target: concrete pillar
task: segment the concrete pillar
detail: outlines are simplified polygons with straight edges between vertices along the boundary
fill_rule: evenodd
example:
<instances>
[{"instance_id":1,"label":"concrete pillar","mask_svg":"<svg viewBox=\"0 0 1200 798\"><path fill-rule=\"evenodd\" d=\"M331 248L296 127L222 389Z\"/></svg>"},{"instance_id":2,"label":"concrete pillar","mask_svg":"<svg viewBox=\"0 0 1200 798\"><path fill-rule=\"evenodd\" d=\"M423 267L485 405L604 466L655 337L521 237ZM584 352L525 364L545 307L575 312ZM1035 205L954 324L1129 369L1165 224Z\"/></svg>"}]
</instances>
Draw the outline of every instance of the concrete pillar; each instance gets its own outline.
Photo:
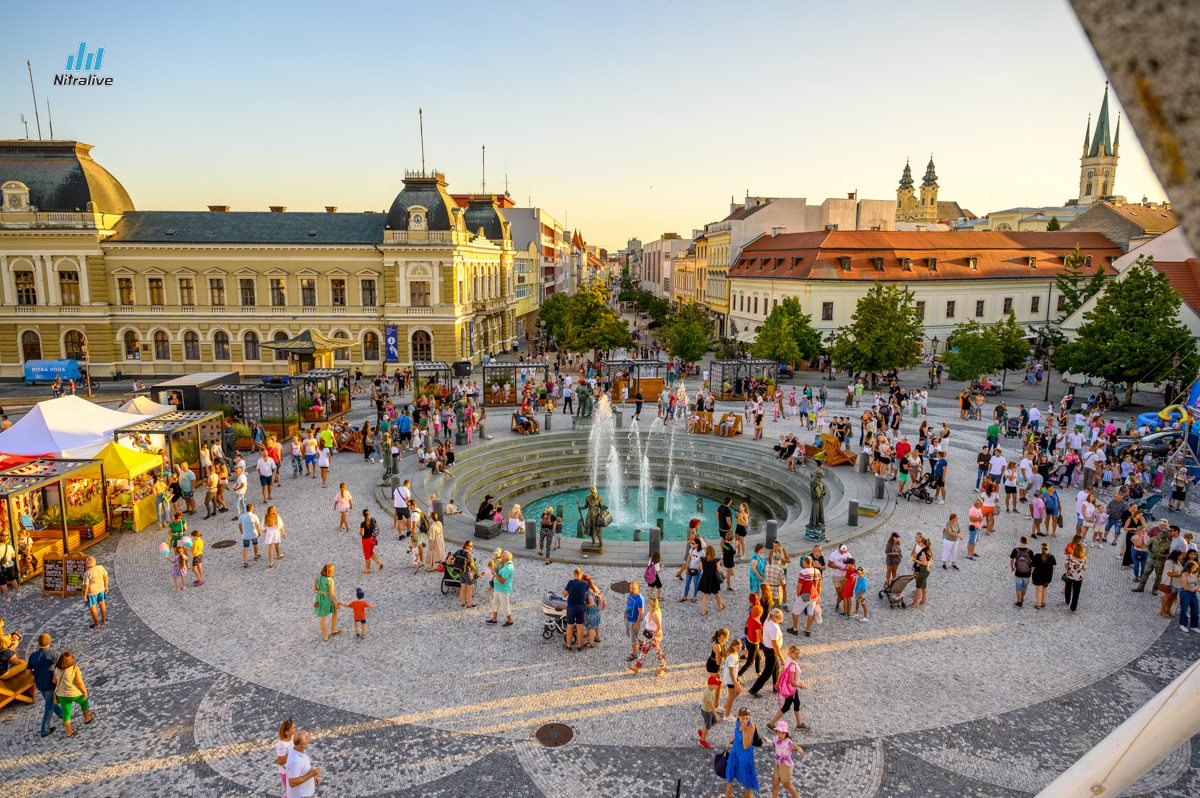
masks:
<instances>
[{"instance_id":1,"label":"concrete pillar","mask_svg":"<svg viewBox=\"0 0 1200 798\"><path fill-rule=\"evenodd\" d=\"M650 531L648 551L648 556L652 556L656 552L660 552L661 542L661 531L659 527L652 527Z\"/></svg>"},{"instance_id":2,"label":"concrete pillar","mask_svg":"<svg viewBox=\"0 0 1200 798\"><path fill-rule=\"evenodd\" d=\"M616 428L623 428L623 410L620 408L614 408L613 412L615 420L615 424Z\"/></svg>"},{"instance_id":3,"label":"concrete pillar","mask_svg":"<svg viewBox=\"0 0 1200 798\"><path fill-rule=\"evenodd\" d=\"M858 473L864 474L869 471L869 465L867 453L864 451L859 453L856 459L856 468Z\"/></svg>"},{"instance_id":4,"label":"concrete pillar","mask_svg":"<svg viewBox=\"0 0 1200 798\"><path fill-rule=\"evenodd\" d=\"M642 541L642 530L639 528L635 528L634 532L633 541Z\"/></svg>"},{"instance_id":5,"label":"concrete pillar","mask_svg":"<svg viewBox=\"0 0 1200 798\"><path fill-rule=\"evenodd\" d=\"M857 500L850 500L849 503L848 516L847 521L848 525L853 527L858 525L859 503Z\"/></svg>"},{"instance_id":6,"label":"concrete pillar","mask_svg":"<svg viewBox=\"0 0 1200 798\"><path fill-rule=\"evenodd\" d=\"M885 478L881 475L876 475L875 479L874 496L875 500L882 500L885 495Z\"/></svg>"},{"instance_id":7,"label":"concrete pillar","mask_svg":"<svg viewBox=\"0 0 1200 798\"><path fill-rule=\"evenodd\" d=\"M765 542L768 550L770 550L777 538L778 528L778 524L776 520L773 519L766 522L766 538Z\"/></svg>"},{"instance_id":8,"label":"concrete pillar","mask_svg":"<svg viewBox=\"0 0 1200 798\"><path fill-rule=\"evenodd\" d=\"M661 513L665 511L665 496L660 496L657 500L657 511ZM661 522L660 525L661 528Z\"/></svg>"},{"instance_id":9,"label":"concrete pillar","mask_svg":"<svg viewBox=\"0 0 1200 798\"><path fill-rule=\"evenodd\" d=\"M581 538L585 537L585 525L583 519L578 519L577 524L576 537L581 539Z\"/></svg>"},{"instance_id":10,"label":"concrete pillar","mask_svg":"<svg viewBox=\"0 0 1200 798\"><path fill-rule=\"evenodd\" d=\"M564 505L557 505L555 508L555 513L557 518L564 518Z\"/></svg>"},{"instance_id":11,"label":"concrete pillar","mask_svg":"<svg viewBox=\"0 0 1200 798\"><path fill-rule=\"evenodd\" d=\"M438 518L444 521L444 504L442 500L438 499L432 503L432 511L437 514Z\"/></svg>"},{"instance_id":12,"label":"concrete pillar","mask_svg":"<svg viewBox=\"0 0 1200 798\"><path fill-rule=\"evenodd\" d=\"M537 546L538 521L531 519L526 519L524 523L525 527L525 548L528 550L534 550Z\"/></svg>"},{"instance_id":13,"label":"concrete pillar","mask_svg":"<svg viewBox=\"0 0 1200 798\"><path fill-rule=\"evenodd\" d=\"M551 431L552 427L552 419L553 413L548 411L544 413L544 421L542 425L542 431L547 432Z\"/></svg>"}]
</instances>

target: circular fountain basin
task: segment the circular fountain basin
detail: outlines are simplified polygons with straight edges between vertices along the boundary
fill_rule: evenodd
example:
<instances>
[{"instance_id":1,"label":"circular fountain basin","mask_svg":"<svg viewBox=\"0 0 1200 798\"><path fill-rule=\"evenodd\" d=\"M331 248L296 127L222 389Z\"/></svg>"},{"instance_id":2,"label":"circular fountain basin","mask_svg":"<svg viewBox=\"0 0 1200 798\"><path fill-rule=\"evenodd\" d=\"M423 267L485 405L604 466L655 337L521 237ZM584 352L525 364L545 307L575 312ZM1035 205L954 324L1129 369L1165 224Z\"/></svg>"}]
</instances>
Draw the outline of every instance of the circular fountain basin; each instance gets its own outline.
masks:
<instances>
[{"instance_id":1,"label":"circular fountain basin","mask_svg":"<svg viewBox=\"0 0 1200 798\"><path fill-rule=\"evenodd\" d=\"M663 519L661 540L684 540L689 523L693 518L700 518L700 534L706 541L714 542L719 539L716 514L722 497L707 496L692 492L680 492L671 497L666 490L650 489L647 505L648 510L643 518L639 489L635 487L628 490L628 503L622 500L614 501L608 490L600 487L599 492L602 500L614 517L614 523L604 528L604 540L633 540L634 529L642 529L642 540L649 540L649 529ZM523 508L525 517L533 519L540 516L544 508L563 506L564 533L569 534L575 529L579 514L576 508L582 505L589 490L577 489L531 498ZM751 534L764 531L765 519L771 517L770 511L753 499L734 498L733 506L735 513L740 501L746 501L750 511L750 522L748 530ZM663 501L663 511L658 511L660 497Z\"/></svg>"}]
</instances>

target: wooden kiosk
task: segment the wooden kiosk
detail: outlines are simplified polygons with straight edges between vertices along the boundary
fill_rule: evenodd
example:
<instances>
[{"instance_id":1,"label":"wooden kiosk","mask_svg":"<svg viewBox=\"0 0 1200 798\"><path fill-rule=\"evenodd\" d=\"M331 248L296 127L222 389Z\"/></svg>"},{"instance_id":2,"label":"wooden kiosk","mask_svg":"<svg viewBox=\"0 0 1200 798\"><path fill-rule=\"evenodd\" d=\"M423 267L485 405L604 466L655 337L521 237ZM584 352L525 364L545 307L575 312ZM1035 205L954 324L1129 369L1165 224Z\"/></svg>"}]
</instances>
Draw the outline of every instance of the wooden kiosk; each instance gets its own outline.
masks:
<instances>
[{"instance_id":1,"label":"wooden kiosk","mask_svg":"<svg viewBox=\"0 0 1200 798\"><path fill-rule=\"evenodd\" d=\"M645 360L633 359L607 360L603 361L605 367L613 377L612 395L614 404L620 401L622 388L628 385L629 401L633 401L638 392L642 392L643 402L656 402L666 385L663 370L669 365L667 362L655 359ZM617 377L614 373L627 370L628 376Z\"/></svg>"}]
</instances>

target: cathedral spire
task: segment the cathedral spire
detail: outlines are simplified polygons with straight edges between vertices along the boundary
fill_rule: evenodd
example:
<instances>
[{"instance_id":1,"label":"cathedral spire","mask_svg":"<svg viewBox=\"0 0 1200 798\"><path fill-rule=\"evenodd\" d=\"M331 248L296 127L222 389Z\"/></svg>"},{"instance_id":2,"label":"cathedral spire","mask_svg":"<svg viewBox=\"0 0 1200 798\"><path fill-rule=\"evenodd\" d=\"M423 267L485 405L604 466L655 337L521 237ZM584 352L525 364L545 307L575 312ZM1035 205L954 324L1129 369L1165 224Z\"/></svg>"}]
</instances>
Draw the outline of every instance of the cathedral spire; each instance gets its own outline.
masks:
<instances>
[{"instance_id":1,"label":"cathedral spire","mask_svg":"<svg viewBox=\"0 0 1200 798\"><path fill-rule=\"evenodd\" d=\"M1119 145L1119 132L1121 116L1119 112L1118 116L1118 120L1115 131L1113 141L1113 150L1112 154L1116 156Z\"/></svg>"},{"instance_id":2,"label":"cathedral spire","mask_svg":"<svg viewBox=\"0 0 1200 798\"><path fill-rule=\"evenodd\" d=\"M1109 84L1106 80L1104 96L1095 132L1091 144L1089 156L1094 157L1101 155L1112 155L1112 148L1109 122L1108 99Z\"/></svg>"},{"instance_id":3,"label":"cathedral spire","mask_svg":"<svg viewBox=\"0 0 1200 798\"><path fill-rule=\"evenodd\" d=\"M904 169L900 183L900 189L911 189L914 184L909 163L906 159L906 165Z\"/></svg>"},{"instance_id":4,"label":"cathedral spire","mask_svg":"<svg viewBox=\"0 0 1200 798\"><path fill-rule=\"evenodd\" d=\"M1083 144L1085 151L1086 151L1090 144L1091 135L1090 120L1090 112L1088 118L1087 125L1085 129L1085 138Z\"/></svg>"},{"instance_id":5,"label":"cathedral spire","mask_svg":"<svg viewBox=\"0 0 1200 798\"><path fill-rule=\"evenodd\" d=\"M924 177L922 185L926 187L936 185L937 177L933 160L932 153Z\"/></svg>"}]
</instances>

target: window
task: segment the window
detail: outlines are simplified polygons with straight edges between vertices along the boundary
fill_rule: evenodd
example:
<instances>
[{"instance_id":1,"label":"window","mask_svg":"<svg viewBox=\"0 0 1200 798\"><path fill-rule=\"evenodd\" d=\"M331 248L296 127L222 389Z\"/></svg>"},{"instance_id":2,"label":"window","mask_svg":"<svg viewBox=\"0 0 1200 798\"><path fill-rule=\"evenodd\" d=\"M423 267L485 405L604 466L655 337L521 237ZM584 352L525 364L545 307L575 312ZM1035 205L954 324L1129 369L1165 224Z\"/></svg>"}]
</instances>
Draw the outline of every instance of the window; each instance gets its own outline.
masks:
<instances>
[{"instance_id":1,"label":"window","mask_svg":"<svg viewBox=\"0 0 1200 798\"><path fill-rule=\"evenodd\" d=\"M346 304L346 281L343 279L333 279L331 282L331 303L333 306L344 307Z\"/></svg>"},{"instance_id":2,"label":"window","mask_svg":"<svg viewBox=\"0 0 1200 798\"><path fill-rule=\"evenodd\" d=\"M822 321L833 321L833 302L822 302Z\"/></svg>"},{"instance_id":3,"label":"window","mask_svg":"<svg viewBox=\"0 0 1200 798\"><path fill-rule=\"evenodd\" d=\"M133 282L131 278L118 278L117 283L119 299L119 303L124 306L130 306L134 304L134 295Z\"/></svg>"},{"instance_id":4,"label":"window","mask_svg":"<svg viewBox=\"0 0 1200 798\"><path fill-rule=\"evenodd\" d=\"M163 280L160 278L151 278L148 280L149 290L149 298L150 304L160 306L164 305L164 293Z\"/></svg>"},{"instance_id":5,"label":"window","mask_svg":"<svg viewBox=\"0 0 1200 798\"><path fill-rule=\"evenodd\" d=\"M851 258L848 256L841 256L837 258L839 263L840 267L843 272L847 272L851 271Z\"/></svg>"},{"instance_id":6,"label":"window","mask_svg":"<svg viewBox=\"0 0 1200 798\"><path fill-rule=\"evenodd\" d=\"M153 337L154 345L154 356L156 360L170 361L171 355L169 337L165 331L160 330L155 332Z\"/></svg>"},{"instance_id":7,"label":"window","mask_svg":"<svg viewBox=\"0 0 1200 798\"><path fill-rule=\"evenodd\" d=\"M195 306L195 295L194 280L190 278L182 278L179 283L180 297L180 304L183 306Z\"/></svg>"},{"instance_id":8,"label":"window","mask_svg":"<svg viewBox=\"0 0 1200 798\"><path fill-rule=\"evenodd\" d=\"M228 334L223 331L217 331L214 335L214 360L230 360L230 342Z\"/></svg>"},{"instance_id":9,"label":"window","mask_svg":"<svg viewBox=\"0 0 1200 798\"><path fill-rule=\"evenodd\" d=\"M1012 313L1013 309L1013 300L1010 296L1003 299L1003 314L1008 315Z\"/></svg>"},{"instance_id":10,"label":"window","mask_svg":"<svg viewBox=\"0 0 1200 798\"><path fill-rule=\"evenodd\" d=\"M350 357L350 347L345 347L334 350L334 356L336 360L348 360ZM339 340L345 340L349 339L349 335L343 331L336 331L332 337Z\"/></svg>"},{"instance_id":11,"label":"window","mask_svg":"<svg viewBox=\"0 0 1200 798\"><path fill-rule=\"evenodd\" d=\"M924 321L926 312L926 301L918 301L915 303L917 318L920 320Z\"/></svg>"},{"instance_id":12,"label":"window","mask_svg":"<svg viewBox=\"0 0 1200 798\"><path fill-rule=\"evenodd\" d=\"M901 258L901 265L903 271L911 271L911 258Z\"/></svg>"},{"instance_id":13,"label":"window","mask_svg":"<svg viewBox=\"0 0 1200 798\"><path fill-rule=\"evenodd\" d=\"M200 346L199 337L197 333L193 331L187 331L184 335L184 354L185 360L200 360Z\"/></svg>"},{"instance_id":14,"label":"window","mask_svg":"<svg viewBox=\"0 0 1200 798\"><path fill-rule=\"evenodd\" d=\"M977 300L975 307L975 318L984 318L985 301L983 300Z\"/></svg>"},{"instance_id":15,"label":"window","mask_svg":"<svg viewBox=\"0 0 1200 798\"><path fill-rule=\"evenodd\" d=\"M209 280L210 294L210 304L213 306L225 306L225 288L223 279L212 278Z\"/></svg>"},{"instance_id":16,"label":"window","mask_svg":"<svg viewBox=\"0 0 1200 798\"><path fill-rule=\"evenodd\" d=\"M33 271L15 271L18 305L27 306L37 305L37 295Z\"/></svg>"},{"instance_id":17,"label":"window","mask_svg":"<svg viewBox=\"0 0 1200 798\"><path fill-rule=\"evenodd\" d=\"M1061 312L1064 308L1065 302L1065 295L1060 294L1058 298L1057 307L1057 311Z\"/></svg>"},{"instance_id":18,"label":"window","mask_svg":"<svg viewBox=\"0 0 1200 798\"><path fill-rule=\"evenodd\" d=\"M362 306L367 307L375 307L377 303L376 284L375 279L363 279L361 282L361 292Z\"/></svg>"},{"instance_id":19,"label":"window","mask_svg":"<svg viewBox=\"0 0 1200 798\"><path fill-rule=\"evenodd\" d=\"M753 299L753 312L756 316L758 313L758 298L756 295Z\"/></svg>"},{"instance_id":20,"label":"window","mask_svg":"<svg viewBox=\"0 0 1200 798\"><path fill-rule=\"evenodd\" d=\"M244 347L243 360L260 360L259 336L254 332L246 332L243 338Z\"/></svg>"},{"instance_id":21,"label":"window","mask_svg":"<svg viewBox=\"0 0 1200 798\"><path fill-rule=\"evenodd\" d=\"M85 361L85 350L87 345L85 336L79 331L71 330L66 333L64 340L67 359L73 359L81 362Z\"/></svg>"},{"instance_id":22,"label":"window","mask_svg":"<svg viewBox=\"0 0 1200 798\"><path fill-rule=\"evenodd\" d=\"M952 300L946 302L946 318L949 319L955 318L956 302Z\"/></svg>"},{"instance_id":23,"label":"window","mask_svg":"<svg viewBox=\"0 0 1200 798\"><path fill-rule=\"evenodd\" d=\"M80 305L80 284L79 273L76 271L60 271L59 277L61 296L61 305L76 306Z\"/></svg>"},{"instance_id":24,"label":"window","mask_svg":"<svg viewBox=\"0 0 1200 798\"><path fill-rule=\"evenodd\" d=\"M373 332L366 332L363 338L363 358L364 362L371 362L380 360L379 338L377 334Z\"/></svg>"},{"instance_id":25,"label":"window","mask_svg":"<svg viewBox=\"0 0 1200 798\"><path fill-rule=\"evenodd\" d=\"M302 305L308 307L314 307L317 303L317 295L315 279L300 279ZM273 287L273 304L280 305L285 304L282 300L275 302ZM282 285L279 290L282 292Z\"/></svg>"},{"instance_id":26,"label":"window","mask_svg":"<svg viewBox=\"0 0 1200 798\"><path fill-rule=\"evenodd\" d=\"M425 281L412 281L410 284L410 304L414 307L427 307L430 305L429 282Z\"/></svg>"},{"instance_id":27,"label":"window","mask_svg":"<svg viewBox=\"0 0 1200 798\"><path fill-rule=\"evenodd\" d=\"M1036 295L1031 297L1030 312L1032 314L1038 314L1040 311L1040 296Z\"/></svg>"},{"instance_id":28,"label":"window","mask_svg":"<svg viewBox=\"0 0 1200 798\"><path fill-rule=\"evenodd\" d=\"M282 307L286 306L286 295L285 282L283 278L273 278L269 280L270 295L272 307Z\"/></svg>"},{"instance_id":29,"label":"window","mask_svg":"<svg viewBox=\"0 0 1200 798\"><path fill-rule=\"evenodd\" d=\"M418 330L412 334L412 358L413 362L427 362L432 360L432 340L430 334L424 331Z\"/></svg>"},{"instance_id":30,"label":"window","mask_svg":"<svg viewBox=\"0 0 1200 798\"><path fill-rule=\"evenodd\" d=\"M255 280L252 278L243 278L239 280L240 302L243 307L251 307L256 304L255 289Z\"/></svg>"},{"instance_id":31,"label":"window","mask_svg":"<svg viewBox=\"0 0 1200 798\"><path fill-rule=\"evenodd\" d=\"M140 359L140 353L139 338L137 332L131 330L125 332L123 336L124 346L124 352L126 360Z\"/></svg>"},{"instance_id":32,"label":"window","mask_svg":"<svg viewBox=\"0 0 1200 798\"><path fill-rule=\"evenodd\" d=\"M289 340L289 335L283 331L277 331L273 336L273 342L279 342ZM275 350L275 361L286 361L288 358L286 352L281 350Z\"/></svg>"}]
</instances>

